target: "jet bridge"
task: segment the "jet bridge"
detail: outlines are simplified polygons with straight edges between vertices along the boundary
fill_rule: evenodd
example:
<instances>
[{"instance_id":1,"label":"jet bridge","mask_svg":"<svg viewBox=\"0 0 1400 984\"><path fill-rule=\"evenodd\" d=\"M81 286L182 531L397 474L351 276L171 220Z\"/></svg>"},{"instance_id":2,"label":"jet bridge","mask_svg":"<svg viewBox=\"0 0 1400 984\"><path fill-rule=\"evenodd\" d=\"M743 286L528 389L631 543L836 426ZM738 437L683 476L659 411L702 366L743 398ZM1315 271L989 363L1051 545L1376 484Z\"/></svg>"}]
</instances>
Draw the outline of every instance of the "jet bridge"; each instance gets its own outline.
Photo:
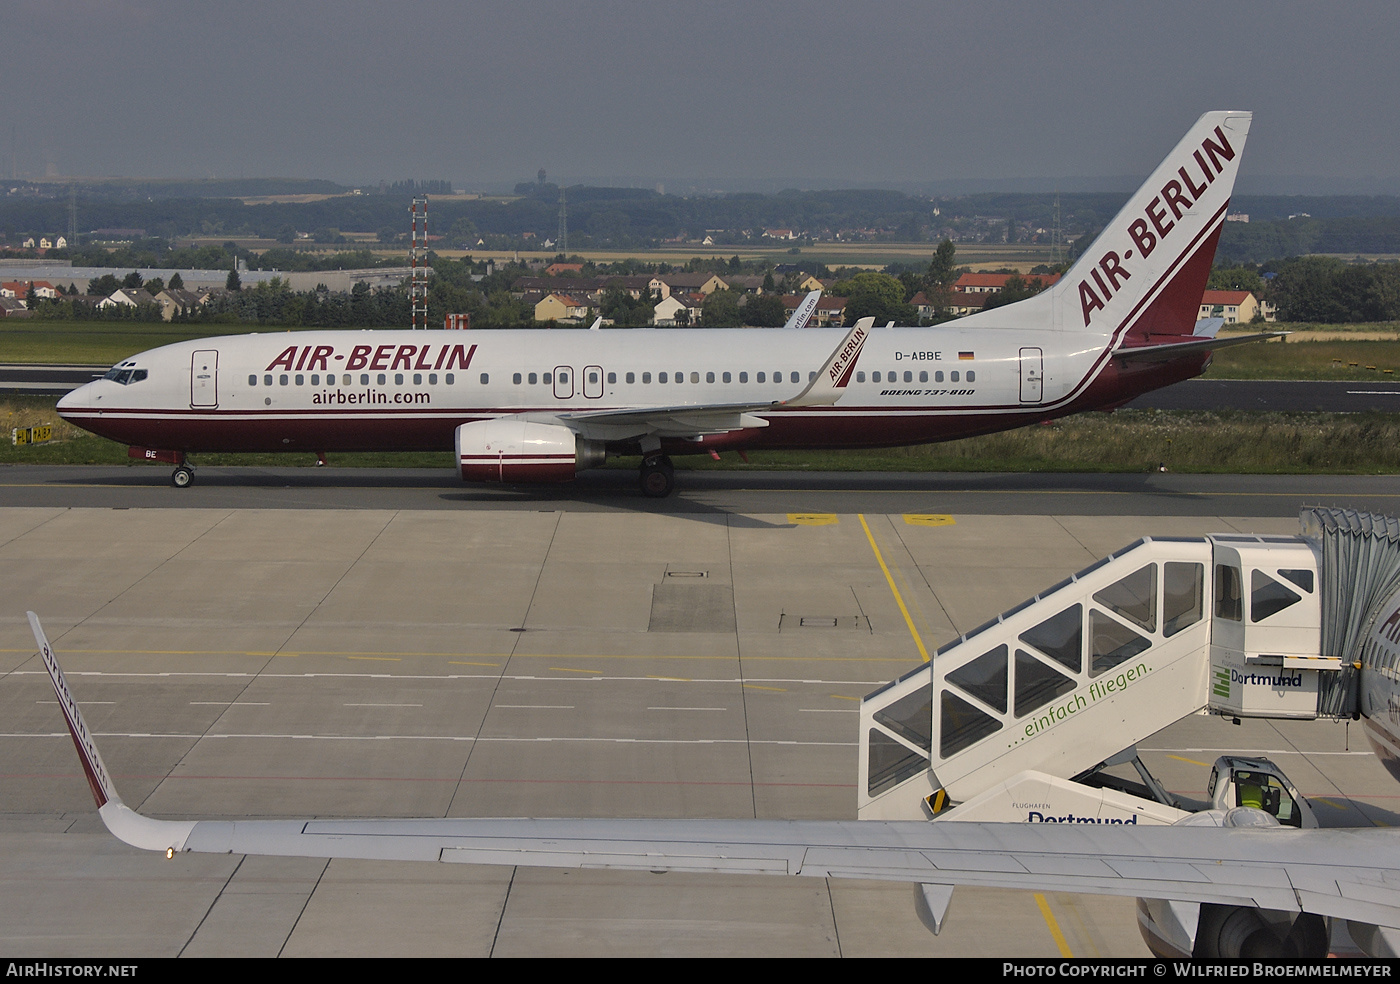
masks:
<instances>
[{"instance_id":1,"label":"jet bridge","mask_svg":"<svg viewBox=\"0 0 1400 984\"><path fill-rule=\"evenodd\" d=\"M1034 819L1030 807L1045 807L1039 819L1123 823L1170 823L1184 816L1136 758L1135 744L1171 724L1202 710L1233 717L1315 718L1324 703L1332 707L1342 659L1322 656L1319 570L1323 549L1318 537L1221 534L1202 538L1145 537L941 647L932 659L863 699L860 718L859 815L862 819ZM1106 765L1137 764L1143 783L1130 783L1102 772ZM1072 814L1054 817L1055 803L1072 803Z\"/></svg>"}]
</instances>

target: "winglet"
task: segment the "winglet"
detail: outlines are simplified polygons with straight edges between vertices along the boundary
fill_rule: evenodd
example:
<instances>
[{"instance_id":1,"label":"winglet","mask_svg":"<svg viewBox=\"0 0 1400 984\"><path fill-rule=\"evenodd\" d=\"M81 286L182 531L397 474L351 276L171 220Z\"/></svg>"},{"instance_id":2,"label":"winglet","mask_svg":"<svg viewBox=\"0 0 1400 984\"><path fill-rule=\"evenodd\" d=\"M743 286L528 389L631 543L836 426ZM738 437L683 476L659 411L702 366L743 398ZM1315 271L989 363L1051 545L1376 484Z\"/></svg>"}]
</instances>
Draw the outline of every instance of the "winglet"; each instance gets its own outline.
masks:
<instances>
[{"instance_id":1,"label":"winglet","mask_svg":"<svg viewBox=\"0 0 1400 984\"><path fill-rule=\"evenodd\" d=\"M810 292L797 307L784 326L785 329L799 329L807 327L813 316L823 291L819 289Z\"/></svg>"},{"instance_id":2,"label":"winglet","mask_svg":"<svg viewBox=\"0 0 1400 984\"><path fill-rule=\"evenodd\" d=\"M798 407L834 404L843 395L853 373L856 362L874 324L873 316L860 319L829 357L822 369L799 395L781 405L792 407Z\"/></svg>"},{"instance_id":3,"label":"winglet","mask_svg":"<svg viewBox=\"0 0 1400 984\"><path fill-rule=\"evenodd\" d=\"M49 675L83 769L103 821L113 835L131 846L149 850L181 851L195 822L158 821L143 816L126 807L118 794L36 614L31 611L27 615L42 658Z\"/></svg>"}]
</instances>

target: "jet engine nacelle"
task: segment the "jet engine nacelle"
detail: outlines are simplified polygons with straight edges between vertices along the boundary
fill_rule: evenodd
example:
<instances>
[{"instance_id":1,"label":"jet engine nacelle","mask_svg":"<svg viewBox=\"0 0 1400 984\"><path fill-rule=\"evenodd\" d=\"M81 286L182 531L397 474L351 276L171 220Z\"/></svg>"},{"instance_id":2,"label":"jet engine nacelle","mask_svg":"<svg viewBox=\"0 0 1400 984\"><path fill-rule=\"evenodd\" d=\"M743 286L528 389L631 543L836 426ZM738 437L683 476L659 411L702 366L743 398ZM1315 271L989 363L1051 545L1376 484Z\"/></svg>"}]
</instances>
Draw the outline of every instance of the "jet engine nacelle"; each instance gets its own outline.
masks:
<instances>
[{"instance_id":1,"label":"jet engine nacelle","mask_svg":"<svg viewBox=\"0 0 1400 984\"><path fill-rule=\"evenodd\" d=\"M1301 958L1326 957L1330 943L1330 927L1325 919L1315 914L1234 906L1139 898L1137 904L1139 928L1145 943L1161 959L1201 958L1206 959ZM1181 826L1278 826L1278 821L1266 812L1250 808L1237 808L1226 811L1215 810L1194 814L1178 822Z\"/></svg>"},{"instance_id":2,"label":"jet engine nacelle","mask_svg":"<svg viewBox=\"0 0 1400 984\"><path fill-rule=\"evenodd\" d=\"M455 445L461 476L465 482L547 483L572 481L578 471L600 465L605 457L605 448L601 443L578 438L574 432L562 425L534 422L512 417L505 417L459 425L455 433Z\"/></svg>"}]
</instances>

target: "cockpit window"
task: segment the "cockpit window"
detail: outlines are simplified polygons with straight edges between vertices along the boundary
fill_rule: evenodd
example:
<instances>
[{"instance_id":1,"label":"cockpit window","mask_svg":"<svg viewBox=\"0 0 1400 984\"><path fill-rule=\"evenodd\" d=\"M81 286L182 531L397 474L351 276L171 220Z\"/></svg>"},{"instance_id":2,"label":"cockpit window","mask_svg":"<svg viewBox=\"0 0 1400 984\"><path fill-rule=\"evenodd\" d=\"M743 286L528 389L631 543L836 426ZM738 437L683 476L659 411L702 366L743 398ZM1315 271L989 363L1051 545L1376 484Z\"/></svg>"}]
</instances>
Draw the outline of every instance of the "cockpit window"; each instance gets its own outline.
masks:
<instances>
[{"instance_id":1,"label":"cockpit window","mask_svg":"<svg viewBox=\"0 0 1400 984\"><path fill-rule=\"evenodd\" d=\"M148 375L148 370L133 368L130 363L116 365L101 378L114 381L122 385L126 385L145 380Z\"/></svg>"}]
</instances>

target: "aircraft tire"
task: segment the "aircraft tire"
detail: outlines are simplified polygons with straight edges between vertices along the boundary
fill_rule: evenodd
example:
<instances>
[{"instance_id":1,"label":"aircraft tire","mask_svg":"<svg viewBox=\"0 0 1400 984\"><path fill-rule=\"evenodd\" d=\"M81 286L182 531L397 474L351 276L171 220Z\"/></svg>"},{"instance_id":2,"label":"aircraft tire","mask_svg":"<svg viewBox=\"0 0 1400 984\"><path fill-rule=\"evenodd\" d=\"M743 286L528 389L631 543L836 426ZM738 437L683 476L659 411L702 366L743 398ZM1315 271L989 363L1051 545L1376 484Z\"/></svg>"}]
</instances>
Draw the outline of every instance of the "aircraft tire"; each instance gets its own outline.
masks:
<instances>
[{"instance_id":1,"label":"aircraft tire","mask_svg":"<svg viewBox=\"0 0 1400 984\"><path fill-rule=\"evenodd\" d=\"M639 484L642 494L649 498L666 498L674 491L675 483L673 465L668 457L663 456L644 461L640 469Z\"/></svg>"},{"instance_id":2,"label":"aircraft tire","mask_svg":"<svg viewBox=\"0 0 1400 984\"><path fill-rule=\"evenodd\" d=\"M176 468L173 472L171 478L171 484L176 488L184 489L193 483L194 475L193 470L183 465Z\"/></svg>"}]
</instances>

